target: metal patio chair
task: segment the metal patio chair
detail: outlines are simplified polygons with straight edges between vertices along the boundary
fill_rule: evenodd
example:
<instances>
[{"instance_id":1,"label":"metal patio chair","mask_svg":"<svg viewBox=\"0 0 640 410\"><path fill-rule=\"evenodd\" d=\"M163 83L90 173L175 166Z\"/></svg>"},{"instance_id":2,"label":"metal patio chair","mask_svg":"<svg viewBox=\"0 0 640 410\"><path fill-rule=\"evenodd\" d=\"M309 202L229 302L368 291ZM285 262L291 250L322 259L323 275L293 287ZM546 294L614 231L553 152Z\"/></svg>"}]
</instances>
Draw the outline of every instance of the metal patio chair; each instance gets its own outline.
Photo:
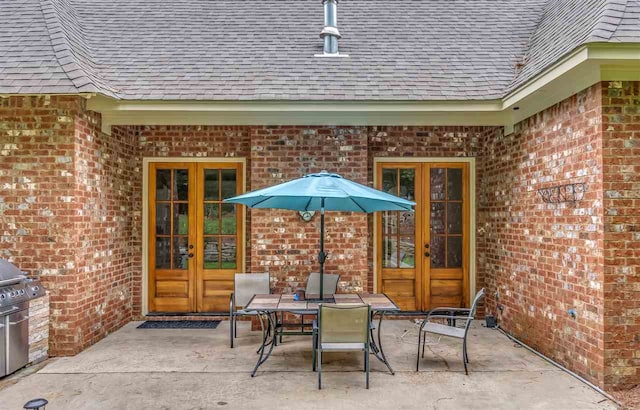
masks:
<instances>
[{"instance_id":1,"label":"metal patio chair","mask_svg":"<svg viewBox=\"0 0 640 410\"><path fill-rule=\"evenodd\" d=\"M280 342L281 344L283 334L298 335L310 334L304 330L305 326L304 321L305 315L309 316L309 312L294 311L289 312L301 317L300 323L284 323L284 313L281 314L280 320L276 327L276 331L279 335ZM305 299L308 299L314 296L319 296L320 292L320 274L316 272L312 272L307 279L305 290ZM323 276L323 292L327 295L331 295L336 294L340 276L339 274L325 274ZM284 332L284 327L289 327L295 325L300 325L300 332ZM309 324L307 324L308 329Z\"/></svg>"},{"instance_id":2,"label":"metal patio chair","mask_svg":"<svg viewBox=\"0 0 640 410\"><path fill-rule=\"evenodd\" d=\"M469 361L467 350L467 338L469 329L477 308L478 302L483 298L485 293L483 287L476 295L473 301L471 308L454 308L444 307L432 309L428 314L426 318L421 325L418 336L418 353L417 358L416 371L419 371L421 343L422 345L422 358L424 358L424 353L426 341L426 333L428 333L460 339L464 342L462 343L463 351L463 361L466 375L468 375L467 365ZM443 324L431 322L432 319L446 319L447 324ZM456 321L464 319L465 323L464 327L456 327Z\"/></svg>"},{"instance_id":3,"label":"metal patio chair","mask_svg":"<svg viewBox=\"0 0 640 410\"><path fill-rule=\"evenodd\" d=\"M305 289L305 298L309 298L316 295L320 297L320 274L316 272L311 272L308 278ZM332 295L336 293L340 277L340 274L329 274L325 273L323 276L323 292L327 295Z\"/></svg>"},{"instance_id":4,"label":"metal patio chair","mask_svg":"<svg viewBox=\"0 0 640 410\"><path fill-rule=\"evenodd\" d=\"M369 389L369 373L370 365L369 361L370 337L371 309L370 305L328 305L320 304L318 318L314 323L313 328L313 368L315 372L317 363L318 381L318 389L322 389L322 352L364 351L364 368L366 380L366 388Z\"/></svg>"},{"instance_id":5,"label":"metal patio chair","mask_svg":"<svg viewBox=\"0 0 640 410\"><path fill-rule=\"evenodd\" d=\"M234 348L234 340L237 336L237 316L255 316L258 312L248 312L243 309L249 302L254 295L259 294L270 294L270 280L269 273L236 273L234 277L234 291L230 296L229 314L230 316L230 347Z\"/></svg>"}]
</instances>

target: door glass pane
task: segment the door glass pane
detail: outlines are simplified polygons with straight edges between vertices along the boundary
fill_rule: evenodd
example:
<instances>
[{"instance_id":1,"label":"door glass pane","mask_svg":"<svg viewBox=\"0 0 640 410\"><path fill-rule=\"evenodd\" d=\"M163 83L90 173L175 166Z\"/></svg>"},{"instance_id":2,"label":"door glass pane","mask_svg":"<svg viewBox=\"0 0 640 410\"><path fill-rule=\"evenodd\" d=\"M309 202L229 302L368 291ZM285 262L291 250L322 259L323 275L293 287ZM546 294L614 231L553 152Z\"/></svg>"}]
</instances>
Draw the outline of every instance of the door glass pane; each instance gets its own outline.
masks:
<instances>
[{"instance_id":1,"label":"door glass pane","mask_svg":"<svg viewBox=\"0 0 640 410\"><path fill-rule=\"evenodd\" d=\"M221 228L222 234L236 234L236 221L237 223L236 214L236 206L233 204L222 204L222 224Z\"/></svg>"},{"instance_id":2,"label":"door glass pane","mask_svg":"<svg viewBox=\"0 0 640 410\"><path fill-rule=\"evenodd\" d=\"M219 219L218 214L219 204L204 204L204 222L204 234L206 235L219 233Z\"/></svg>"},{"instance_id":3,"label":"door glass pane","mask_svg":"<svg viewBox=\"0 0 640 410\"><path fill-rule=\"evenodd\" d=\"M462 212L462 203L458 202L448 202L447 205L447 233L452 234L462 234L463 217Z\"/></svg>"},{"instance_id":4,"label":"door glass pane","mask_svg":"<svg viewBox=\"0 0 640 410\"><path fill-rule=\"evenodd\" d=\"M188 200L188 170L184 169L178 169L174 171L174 189L173 200Z\"/></svg>"},{"instance_id":5,"label":"door glass pane","mask_svg":"<svg viewBox=\"0 0 640 410\"><path fill-rule=\"evenodd\" d=\"M218 179L219 177L219 173L217 169L204 169L204 200L219 200L219 183Z\"/></svg>"},{"instance_id":6,"label":"door glass pane","mask_svg":"<svg viewBox=\"0 0 640 410\"><path fill-rule=\"evenodd\" d=\"M431 200L445 200L445 168L431 168L430 173L430 196Z\"/></svg>"},{"instance_id":7,"label":"door glass pane","mask_svg":"<svg viewBox=\"0 0 640 410\"><path fill-rule=\"evenodd\" d=\"M398 212L394 211L384 211L382 214L382 230L384 235L394 234L397 232L398 220Z\"/></svg>"},{"instance_id":8,"label":"door glass pane","mask_svg":"<svg viewBox=\"0 0 640 410\"><path fill-rule=\"evenodd\" d=\"M231 269L236 268L236 238L234 237L230 238L225 236L222 240L222 269Z\"/></svg>"},{"instance_id":9,"label":"door glass pane","mask_svg":"<svg viewBox=\"0 0 640 410\"><path fill-rule=\"evenodd\" d=\"M462 266L462 237L459 236L455 237L448 237L447 250L447 267L452 268L458 268Z\"/></svg>"},{"instance_id":10,"label":"door glass pane","mask_svg":"<svg viewBox=\"0 0 640 410\"><path fill-rule=\"evenodd\" d=\"M156 224L156 235L169 235L171 230L170 225L170 211L171 203L157 203L156 206L156 214L155 218Z\"/></svg>"},{"instance_id":11,"label":"door glass pane","mask_svg":"<svg viewBox=\"0 0 640 410\"><path fill-rule=\"evenodd\" d=\"M432 236L431 239L430 254L431 268L445 268L445 236Z\"/></svg>"},{"instance_id":12,"label":"door glass pane","mask_svg":"<svg viewBox=\"0 0 640 410\"><path fill-rule=\"evenodd\" d=\"M399 262L398 253L398 245L397 241L395 237L383 237L383 266L389 268L394 268L398 267L398 260Z\"/></svg>"},{"instance_id":13,"label":"door glass pane","mask_svg":"<svg viewBox=\"0 0 640 410\"><path fill-rule=\"evenodd\" d=\"M445 211L445 203L441 202L431 202L430 225L430 229L432 234L437 234L444 233L445 231L446 212Z\"/></svg>"},{"instance_id":14,"label":"door glass pane","mask_svg":"<svg viewBox=\"0 0 640 410\"><path fill-rule=\"evenodd\" d=\"M462 181L462 169L458 168L451 168L447 170L447 184L448 200L462 200L463 196Z\"/></svg>"},{"instance_id":15,"label":"door glass pane","mask_svg":"<svg viewBox=\"0 0 640 410\"><path fill-rule=\"evenodd\" d=\"M156 200L170 200L171 174L171 170L167 169L156 169Z\"/></svg>"},{"instance_id":16,"label":"door glass pane","mask_svg":"<svg viewBox=\"0 0 640 410\"><path fill-rule=\"evenodd\" d=\"M155 269L171 269L171 245L170 238L156 238L155 249Z\"/></svg>"},{"instance_id":17,"label":"door glass pane","mask_svg":"<svg viewBox=\"0 0 640 410\"><path fill-rule=\"evenodd\" d=\"M220 268L219 247L219 237L204 237L204 247L203 251L204 259L204 269L216 269Z\"/></svg>"},{"instance_id":18,"label":"door glass pane","mask_svg":"<svg viewBox=\"0 0 640 410\"><path fill-rule=\"evenodd\" d=\"M400 169L400 191L399 196L406 199L413 201L415 198L415 169Z\"/></svg>"},{"instance_id":19,"label":"door glass pane","mask_svg":"<svg viewBox=\"0 0 640 410\"><path fill-rule=\"evenodd\" d=\"M173 233L177 235L188 235L188 204L184 203L174 203L174 222Z\"/></svg>"},{"instance_id":20,"label":"door glass pane","mask_svg":"<svg viewBox=\"0 0 640 410\"><path fill-rule=\"evenodd\" d=\"M222 187L222 199L230 198L236 195L236 169L224 169L221 171Z\"/></svg>"},{"instance_id":21,"label":"door glass pane","mask_svg":"<svg viewBox=\"0 0 640 410\"><path fill-rule=\"evenodd\" d=\"M399 230L400 234L410 235L414 235L415 231L415 212L397 212L400 217L399 226Z\"/></svg>"},{"instance_id":22,"label":"door glass pane","mask_svg":"<svg viewBox=\"0 0 640 410\"><path fill-rule=\"evenodd\" d=\"M415 241L413 236L405 236L400 238L400 268L411 268L415 267Z\"/></svg>"},{"instance_id":23,"label":"door glass pane","mask_svg":"<svg viewBox=\"0 0 640 410\"><path fill-rule=\"evenodd\" d=\"M173 269L184 270L188 269L188 238L184 237L179 237L173 239Z\"/></svg>"},{"instance_id":24,"label":"door glass pane","mask_svg":"<svg viewBox=\"0 0 640 410\"><path fill-rule=\"evenodd\" d=\"M382 189L383 191L393 195L398 195L398 183L397 178L398 170L394 168L392 169L382 169Z\"/></svg>"}]
</instances>

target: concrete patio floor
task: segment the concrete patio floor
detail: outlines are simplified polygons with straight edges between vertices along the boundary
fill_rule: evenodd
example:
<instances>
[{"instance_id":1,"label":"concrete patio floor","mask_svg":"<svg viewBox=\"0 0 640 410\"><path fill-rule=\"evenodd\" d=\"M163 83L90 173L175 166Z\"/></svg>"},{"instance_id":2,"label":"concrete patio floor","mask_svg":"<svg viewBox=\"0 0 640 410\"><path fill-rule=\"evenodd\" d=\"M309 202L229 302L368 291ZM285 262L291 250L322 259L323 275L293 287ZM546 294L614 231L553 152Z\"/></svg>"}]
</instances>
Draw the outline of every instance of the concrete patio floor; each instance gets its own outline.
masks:
<instances>
[{"instance_id":1,"label":"concrete patio floor","mask_svg":"<svg viewBox=\"0 0 640 410\"><path fill-rule=\"evenodd\" d=\"M396 372L395 377L389 374L381 363L372 358L371 389L365 390L361 355L346 353L327 354L323 366L323 390L317 391L317 375L311 371L310 337L285 337L284 344L277 347L254 379L248 376L255 363L259 332L249 332L248 323L240 323L236 349L228 348L228 322L222 322L216 330L183 330L135 329L140 322L131 323L75 357L52 359L41 369L0 390L2 409L20 409L29 398L44 397L49 400L48 410L63 409L318 409L566 409L614 409L615 405L583 384L522 348L517 347L498 331L474 326L469 340L470 376L464 376L459 340L431 339L419 372L415 372L416 338L414 322L389 320L383 323L383 339L388 357ZM403 340L399 337L406 331L411 332Z\"/></svg>"}]
</instances>

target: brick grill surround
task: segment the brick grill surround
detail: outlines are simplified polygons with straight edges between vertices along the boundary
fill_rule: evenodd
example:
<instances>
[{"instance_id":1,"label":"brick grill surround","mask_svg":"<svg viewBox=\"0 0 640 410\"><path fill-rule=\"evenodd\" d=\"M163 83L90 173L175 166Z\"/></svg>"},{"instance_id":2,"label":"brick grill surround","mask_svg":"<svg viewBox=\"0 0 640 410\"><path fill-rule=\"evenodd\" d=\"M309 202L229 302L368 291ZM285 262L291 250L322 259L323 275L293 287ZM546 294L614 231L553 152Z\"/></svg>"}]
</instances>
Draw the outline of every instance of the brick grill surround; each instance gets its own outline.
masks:
<instances>
[{"instance_id":1,"label":"brick grill surround","mask_svg":"<svg viewBox=\"0 0 640 410\"><path fill-rule=\"evenodd\" d=\"M100 115L85 110L83 99L76 97L13 97L0 100L0 257L9 258L23 269L41 277L51 294L50 355L73 355L142 313L142 158L147 157L174 158L235 157L247 159L247 189L259 188L325 168L371 186L376 157L476 157L477 287L487 286L486 312L499 314L503 328L592 381L609 389L640 382L638 261L639 149L638 83L614 82L597 84L516 125L515 132L505 137L497 127L197 126L117 126L109 136L100 132ZM247 271L271 271L277 278L276 289L287 291L304 285L305 274L316 267L319 217L306 224L295 214L282 211L251 210L247 219ZM362 214L327 213L327 271L342 272L341 289L345 291L373 290L372 218ZM586 198L576 204L547 205L535 194L537 189L567 182L587 182ZM566 311L575 307L579 317L572 319Z\"/></svg>"}]
</instances>

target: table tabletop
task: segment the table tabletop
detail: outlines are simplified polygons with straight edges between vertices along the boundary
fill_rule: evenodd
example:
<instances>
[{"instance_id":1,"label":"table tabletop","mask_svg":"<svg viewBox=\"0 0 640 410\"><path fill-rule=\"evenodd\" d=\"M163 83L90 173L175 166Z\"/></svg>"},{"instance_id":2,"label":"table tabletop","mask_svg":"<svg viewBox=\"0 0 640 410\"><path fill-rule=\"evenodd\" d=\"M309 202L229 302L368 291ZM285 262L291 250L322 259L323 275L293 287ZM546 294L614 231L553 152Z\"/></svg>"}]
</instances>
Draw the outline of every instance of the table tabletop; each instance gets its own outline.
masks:
<instances>
[{"instance_id":1,"label":"table tabletop","mask_svg":"<svg viewBox=\"0 0 640 410\"><path fill-rule=\"evenodd\" d=\"M316 313L320 302L315 299L296 301L293 294L256 294L244 308L247 311L258 311L269 312L290 311ZM372 311L383 312L400 311L399 307L385 294L355 294L336 294L329 296L331 298L321 303L326 304L355 305L369 304Z\"/></svg>"}]
</instances>

